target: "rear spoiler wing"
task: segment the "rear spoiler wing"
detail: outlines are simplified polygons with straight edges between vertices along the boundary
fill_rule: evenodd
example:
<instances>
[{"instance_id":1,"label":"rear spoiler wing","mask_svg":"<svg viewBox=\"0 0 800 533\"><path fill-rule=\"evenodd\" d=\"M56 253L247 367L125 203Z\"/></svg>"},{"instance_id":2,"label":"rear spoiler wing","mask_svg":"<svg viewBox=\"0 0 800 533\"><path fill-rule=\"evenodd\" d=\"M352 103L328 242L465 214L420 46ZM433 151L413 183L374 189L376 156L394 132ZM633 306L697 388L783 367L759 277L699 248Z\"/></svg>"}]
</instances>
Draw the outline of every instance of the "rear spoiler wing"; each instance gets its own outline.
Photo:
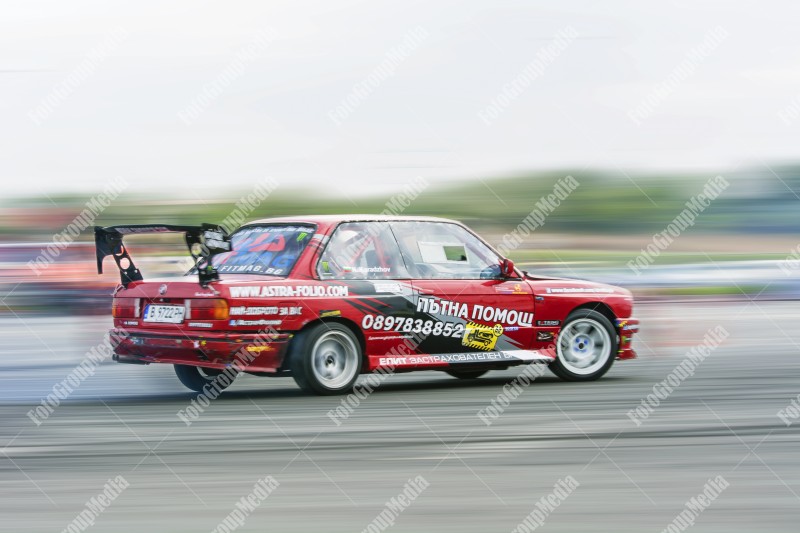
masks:
<instances>
[{"instance_id":1,"label":"rear spoiler wing","mask_svg":"<svg viewBox=\"0 0 800 533\"><path fill-rule=\"evenodd\" d=\"M112 255L120 272L122 286L127 287L130 282L143 280L142 274L135 266L123 242L123 237L129 235L176 232L185 234L185 241L194 260L201 286L205 288L212 281L219 279L219 274L210 261L217 254L232 251L230 236L222 226L204 223L198 226L169 225L159 224L125 225L104 227L95 226L95 240L98 275L103 273L102 263L105 257Z\"/></svg>"}]
</instances>

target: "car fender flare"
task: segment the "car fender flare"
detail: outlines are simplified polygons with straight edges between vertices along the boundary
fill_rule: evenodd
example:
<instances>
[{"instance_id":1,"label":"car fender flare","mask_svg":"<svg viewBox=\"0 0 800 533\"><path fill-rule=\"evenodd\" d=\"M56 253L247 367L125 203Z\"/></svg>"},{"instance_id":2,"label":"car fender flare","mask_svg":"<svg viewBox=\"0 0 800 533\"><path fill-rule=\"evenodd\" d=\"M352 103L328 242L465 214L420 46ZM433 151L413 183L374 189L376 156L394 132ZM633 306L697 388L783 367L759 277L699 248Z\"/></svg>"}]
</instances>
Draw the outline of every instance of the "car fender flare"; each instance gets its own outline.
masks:
<instances>
[{"instance_id":1,"label":"car fender flare","mask_svg":"<svg viewBox=\"0 0 800 533\"><path fill-rule=\"evenodd\" d=\"M593 310L602 314L609 320L619 336L619 331L617 328L617 317L609 305L603 302L596 301L592 302L587 302L577 306L569 311L568 315L562 318L562 326L567 317L571 314L578 310L585 309Z\"/></svg>"}]
</instances>

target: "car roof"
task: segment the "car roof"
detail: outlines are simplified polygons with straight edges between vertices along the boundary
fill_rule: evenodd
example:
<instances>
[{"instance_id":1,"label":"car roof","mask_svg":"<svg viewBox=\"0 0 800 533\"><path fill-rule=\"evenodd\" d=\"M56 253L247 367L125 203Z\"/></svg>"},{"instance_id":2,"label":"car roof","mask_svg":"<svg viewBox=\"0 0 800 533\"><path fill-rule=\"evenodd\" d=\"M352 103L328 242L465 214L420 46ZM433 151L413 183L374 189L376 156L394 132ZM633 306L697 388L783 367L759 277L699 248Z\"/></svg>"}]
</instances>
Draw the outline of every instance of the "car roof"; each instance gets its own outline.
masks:
<instances>
[{"instance_id":1,"label":"car roof","mask_svg":"<svg viewBox=\"0 0 800 533\"><path fill-rule=\"evenodd\" d=\"M384 222L393 221L419 221L453 223L460 224L460 222L449 219L437 217L415 216L385 215L381 214L342 214L338 215L304 215L288 217L277 217L261 219L248 222L242 226L272 223L307 223L326 226L336 224L343 222L380 221Z\"/></svg>"}]
</instances>

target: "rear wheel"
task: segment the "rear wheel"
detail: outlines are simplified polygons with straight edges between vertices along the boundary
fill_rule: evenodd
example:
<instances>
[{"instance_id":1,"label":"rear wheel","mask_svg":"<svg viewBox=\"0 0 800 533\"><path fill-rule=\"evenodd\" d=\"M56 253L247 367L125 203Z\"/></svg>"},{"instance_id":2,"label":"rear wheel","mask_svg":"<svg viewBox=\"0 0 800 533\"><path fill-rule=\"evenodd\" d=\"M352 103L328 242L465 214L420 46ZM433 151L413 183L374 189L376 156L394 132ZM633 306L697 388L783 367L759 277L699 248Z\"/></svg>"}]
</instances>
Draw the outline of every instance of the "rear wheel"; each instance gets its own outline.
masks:
<instances>
[{"instance_id":1,"label":"rear wheel","mask_svg":"<svg viewBox=\"0 0 800 533\"><path fill-rule=\"evenodd\" d=\"M608 371L614 362L617 350L617 338L616 333L610 321L602 314L593 310L581 309L570 314L559 333L556 346L557 350L557 359L548 366L558 377L571 381L588 381L598 379Z\"/></svg>"},{"instance_id":2,"label":"rear wheel","mask_svg":"<svg viewBox=\"0 0 800 533\"><path fill-rule=\"evenodd\" d=\"M466 380L479 378L480 377L488 372L488 370L448 370L444 372L448 373L447 374L456 378Z\"/></svg>"},{"instance_id":3,"label":"rear wheel","mask_svg":"<svg viewBox=\"0 0 800 533\"><path fill-rule=\"evenodd\" d=\"M204 390L209 390L207 386L212 386L217 389L222 390L229 387L236 375L231 376L230 379L217 379L218 376L224 372L222 370L198 367L189 365L180 365L176 364L174 367L176 375L183 385L196 392L204 392Z\"/></svg>"},{"instance_id":4,"label":"rear wheel","mask_svg":"<svg viewBox=\"0 0 800 533\"><path fill-rule=\"evenodd\" d=\"M304 391L322 395L342 394L351 390L361 370L362 356L359 343L350 329L338 323L320 323L298 334L294 339L289 362L293 378Z\"/></svg>"}]
</instances>

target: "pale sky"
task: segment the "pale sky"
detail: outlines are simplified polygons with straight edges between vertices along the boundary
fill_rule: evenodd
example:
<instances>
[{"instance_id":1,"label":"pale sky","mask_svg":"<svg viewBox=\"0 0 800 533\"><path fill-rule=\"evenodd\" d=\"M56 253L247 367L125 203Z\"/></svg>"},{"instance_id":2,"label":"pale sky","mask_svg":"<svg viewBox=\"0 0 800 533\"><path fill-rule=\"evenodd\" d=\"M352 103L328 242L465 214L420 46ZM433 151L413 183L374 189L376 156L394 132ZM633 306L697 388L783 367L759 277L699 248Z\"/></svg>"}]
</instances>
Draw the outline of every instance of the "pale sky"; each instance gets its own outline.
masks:
<instances>
[{"instance_id":1,"label":"pale sky","mask_svg":"<svg viewBox=\"0 0 800 533\"><path fill-rule=\"evenodd\" d=\"M113 177L122 176L132 184L132 192L193 187L211 196L214 189L243 189L269 175L283 184L347 194L381 193L399 188L418 175L431 181L482 178L528 170L582 166L722 169L735 165L800 159L800 3L791 1L452 1L380 1L125 2L79 1L6 2L0 17L0 171L5 195L97 191ZM478 115L564 30L577 34L488 125ZM405 58L394 64L394 73L369 90L339 125L328 115L411 35L421 35ZM697 61L638 125L628 115L716 30L727 35ZM260 34L269 40L256 51L189 125L179 116L206 86L217 79ZM39 124L30 117L48 96L56 103Z\"/></svg>"}]
</instances>

